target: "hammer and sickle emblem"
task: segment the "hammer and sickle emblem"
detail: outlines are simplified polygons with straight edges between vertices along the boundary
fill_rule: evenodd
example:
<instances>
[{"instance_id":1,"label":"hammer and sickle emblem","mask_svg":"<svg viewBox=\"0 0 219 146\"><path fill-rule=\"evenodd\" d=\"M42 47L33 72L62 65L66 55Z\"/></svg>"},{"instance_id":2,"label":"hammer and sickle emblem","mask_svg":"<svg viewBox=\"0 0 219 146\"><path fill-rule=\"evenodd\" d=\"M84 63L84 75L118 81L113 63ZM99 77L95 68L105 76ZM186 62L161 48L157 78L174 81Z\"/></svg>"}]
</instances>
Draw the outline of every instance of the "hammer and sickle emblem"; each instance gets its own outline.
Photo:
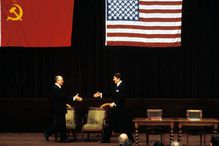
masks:
<instances>
[{"instance_id":1,"label":"hammer and sickle emblem","mask_svg":"<svg viewBox=\"0 0 219 146\"><path fill-rule=\"evenodd\" d=\"M17 4L13 4L14 6L8 11L13 14L14 14L15 17L12 17L8 16L7 21L11 20L14 21L18 21L18 20L22 21L23 11L21 7ZM18 7L19 12L18 14L16 11L15 11Z\"/></svg>"}]
</instances>

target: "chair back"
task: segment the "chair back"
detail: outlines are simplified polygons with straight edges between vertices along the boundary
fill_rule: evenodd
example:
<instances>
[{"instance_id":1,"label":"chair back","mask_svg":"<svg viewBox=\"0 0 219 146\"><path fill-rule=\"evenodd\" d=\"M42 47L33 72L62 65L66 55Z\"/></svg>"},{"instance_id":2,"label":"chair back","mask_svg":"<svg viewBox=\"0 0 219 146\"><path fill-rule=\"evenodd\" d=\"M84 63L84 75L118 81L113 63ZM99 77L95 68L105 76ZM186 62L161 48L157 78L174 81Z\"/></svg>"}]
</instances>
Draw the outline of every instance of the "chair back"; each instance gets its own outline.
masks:
<instances>
[{"instance_id":1,"label":"chair back","mask_svg":"<svg viewBox=\"0 0 219 146\"><path fill-rule=\"evenodd\" d=\"M65 114L66 122L66 128L69 129L75 129L76 128L75 117L75 111L73 107L72 108L68 108L67 111L66 116Z\"/></svg>"},{"instance_id":2,"label":"chair back","mask_svg":"<svg viewBox=\"0 0 219 146\"><path fill-rule=\"evenodd\" d=\"M202 117L202 110L190 109L188 109L187 112L187 118L190 120L200 120Z\"/></svg>"},{"instance_id":3,"label":"chair back","mask_svg":"<svg viewBox=\"0 0 219 146\"><path fill-rule=\"evenodd\" d=\"M162 109L147 109L147 118L157 120L155 119L160 120L162 119Z\"/></svg>"},{"instance_id":4,"label":"chair back","mask_svg":"<svg viewBox=\"0 0 219 146\"><path fill-rule=\"evenodd\" d=\"M103 125L104 123L103 124L105 116L106 115L105 110L97 107L90 107L88 111L87 123L90 124L98 124Z\"/></svg>"}]
</instances>

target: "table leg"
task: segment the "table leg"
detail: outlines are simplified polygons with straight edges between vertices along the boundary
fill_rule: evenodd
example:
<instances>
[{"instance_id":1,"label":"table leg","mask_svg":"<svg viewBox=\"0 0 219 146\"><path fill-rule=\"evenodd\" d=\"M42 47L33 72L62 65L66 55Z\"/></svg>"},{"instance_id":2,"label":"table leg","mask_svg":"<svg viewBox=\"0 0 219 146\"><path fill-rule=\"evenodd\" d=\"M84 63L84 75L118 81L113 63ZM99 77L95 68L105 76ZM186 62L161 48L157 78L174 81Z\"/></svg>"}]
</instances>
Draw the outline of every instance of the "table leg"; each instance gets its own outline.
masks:
<instances>
[{"instance_id":1,"label":"table leg","mask_svg":"<svg viewBox=\"0 0 219 146\"><path fill-rule=\"evenodd\" d=\"M171 128L170 133L170 144L173 142L174 138L173 132L173 128Z\"/></svg>"},{"instance_id":2,"label":"table leg","mask_svg":"<svg viewBox=\"0 0 219 146\"><path fill-rule=\"evenodd\" d=\"M182 143L180 142L182 142L182 130L183 129L179 128L178 135L178 142Z\"/></svg>"},{"instance_id":3,"label":"table leg","mask_svg":"<svg viewBox=\"0 0 219 146\"><path fill-rule=\"evenodd\" d=\"M136 121L135 124L135 144L138 145L138 125Z\"/></svg>"},{"instance_id":4,"label":"table leg","mask_svg":"<svg viewBox=\"0 0 219 146\"><path fill-rule=\"evenodd\" d=\"M174 138L173 132L174 126L174 122L171 122L170 127L170 144L173 142Z\"/></svg>"},{"instance_id":5,"label":"table leg","mask_svg":"<svg viewBox=\"0 0 219 146\"><path fill-rule=\"evenodd\" d=\"M179 128L178 135L178 142L180 142L181 144L182 140L182 123L179 122L178 125L178 130Z\"/></svg>"}]
</instances>

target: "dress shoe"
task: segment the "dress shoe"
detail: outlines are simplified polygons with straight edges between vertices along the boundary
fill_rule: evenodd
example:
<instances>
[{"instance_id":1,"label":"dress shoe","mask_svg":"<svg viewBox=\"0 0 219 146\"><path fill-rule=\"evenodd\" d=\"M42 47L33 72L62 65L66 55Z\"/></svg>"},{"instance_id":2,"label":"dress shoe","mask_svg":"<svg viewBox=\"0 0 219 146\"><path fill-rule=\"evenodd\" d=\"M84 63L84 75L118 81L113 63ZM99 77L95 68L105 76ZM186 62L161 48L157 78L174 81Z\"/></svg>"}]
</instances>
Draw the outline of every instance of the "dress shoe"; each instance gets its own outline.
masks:
<instances>
[{"instance_id":1,"label":"dress shoe","mask_svg":"<svg viewBox=\"0 0 219 146\"><path fill-rule=\"evenodd\" d=\"M49 137L46 131L44 131L44 137L47 142L49 142Z\"/></svg>"}]
</instances>

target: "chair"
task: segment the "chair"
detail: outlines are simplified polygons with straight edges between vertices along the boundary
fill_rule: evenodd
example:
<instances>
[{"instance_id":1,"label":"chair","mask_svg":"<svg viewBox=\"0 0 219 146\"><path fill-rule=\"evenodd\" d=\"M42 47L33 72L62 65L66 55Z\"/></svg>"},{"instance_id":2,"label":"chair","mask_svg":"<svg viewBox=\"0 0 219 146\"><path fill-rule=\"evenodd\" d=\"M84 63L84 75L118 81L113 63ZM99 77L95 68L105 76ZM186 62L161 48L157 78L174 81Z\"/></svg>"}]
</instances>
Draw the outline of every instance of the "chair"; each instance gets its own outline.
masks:
<instances>
[{"instance_id":1,"label":"chair","mask_svg":"<svg viewBox=\"0 0 219 146\"><path fill-rule=\"evenodd\" d=\"M106 115L106 113L104 109L97 107L90 107L88 111L87 120L86 124L83 124L82 129L82 142L84 139L84 133L87 133L87 139L89 139L89 133L100 133L102 134L104 123Z\"/></svg>"},{"instance_id":2,"label":"chair","mask_svg":"<svg viewBox=\"0 0 219 146\"><path fill-rule=\"evenodd\" d=\"M70 107L72 108L67 108L67 112L65 116L66 118L66 129L70 137L71 132L72 134L73 138L75 141L77 137L76 136L76 131L75 133L76 127L76 117L75 119L76 115L75 117L75 111L74 107Z\"/></svg>"},{"instance_id":3,"label":"chair","mask_svg":"<svg viewBox=\"0 0 219 146\"><path fill-rule=\"evenodd\" d=\"M202 110L200 110L188 109L186 113L188 119L191 120L195 120L193 121L197 120L201 120L202 118Z\"/></svg>"},{"instance_id":4,"label":"chair","mask_svg":"<svg viewBox=\"0 0 219 146\"><path fill-rule=\"evenodd\" d=\"M160 135L161 141L165 141L164 137L165 139L164 131L165 131L164 127L160 126L149 126L151 127L146 127L146 144L149 145L149 136L152 135ZM162 109L147 109L147 118L151 120L162 120Z\"/></svg>"},{"instance_id":5,"label":"chair","mask_svg":"<svg viewBox=\"0 0 219 146\"><path fill-rule=\"evenodd\" d=\"M206 135L202 126L194 127L192 127L188 126L190 127L185 127L184 130L186 132L187 136L186 135L187 139L187 145L189 145L189 136L192 135L199 135L200 137L200 145L202 145L202 140L204 135L204 145L206 140ZM189 108L186 112L187 119L193 121L201 120L202 118L202 110L190 109Z\"/></svg>"},{"instance_id":6,"label":"chair","mask_svg":"<svg viewBox=\"0 0 219 146\"><path fill-rule=\"evenodd\" d=\"M65 114L66 124L66 131L68 134L69 137L72 132L73 139L76 140L77 136L76 138L76 131L75 133L76 127L76 120L75 111L74 107L71 107L68 103L67 106L67 113ZM58 140L59 134L57 132L53 135L55 135L55 140Z\"/></svg>"},{"instance_id":7,"label":"chair","mask_svg":"<svg viewBox=\"0 0 219 146\"><path fill-rule=\"evenodd\" d=\"M152 120L161 120L162 118L162 109L147 109L147 117Z\"/></svg>"}]
</instances>

